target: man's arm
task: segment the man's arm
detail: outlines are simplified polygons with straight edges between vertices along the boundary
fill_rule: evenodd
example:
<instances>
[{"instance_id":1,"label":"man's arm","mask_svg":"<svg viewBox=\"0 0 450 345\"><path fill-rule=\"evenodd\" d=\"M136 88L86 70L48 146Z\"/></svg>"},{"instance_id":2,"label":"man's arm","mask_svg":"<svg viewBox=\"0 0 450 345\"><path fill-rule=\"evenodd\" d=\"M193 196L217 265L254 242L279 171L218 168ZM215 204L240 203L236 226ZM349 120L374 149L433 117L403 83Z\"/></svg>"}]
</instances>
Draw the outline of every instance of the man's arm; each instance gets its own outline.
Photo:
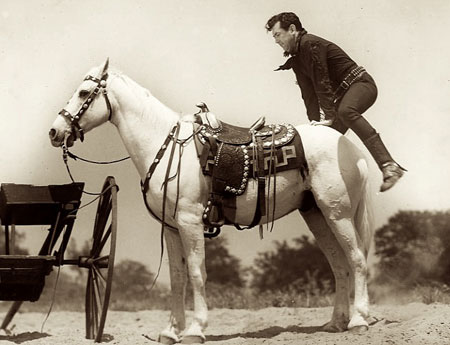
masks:
<instances>
[{"instance_id":1,"label":"man's arm","mask_svg":"<svg viewBox=\"0 0 450 345\"><path fill-rule=\"evenodd\" d=\"M327 57L327 50L325 46L319 42L311 42L309 46L309 64L311 71L315 93L320 107L325 114L325 120L330 120L332 122L336 116L336 108L334 102L334 93L333 93L329 76Z\"/></svg>"},{"instance_id":2,"label":"man's arm","mask_svg":"<svg viewBox=\"0 0 450 345\"><path fill-rule=\"evenodd\" d=\"M307 111L307 115L310 121L320 121L320 109L318 100L316 94L312 81L306 76L302 74L297 74L297 82L300 88L302 97Z\"/></svg>"}]
</instances>

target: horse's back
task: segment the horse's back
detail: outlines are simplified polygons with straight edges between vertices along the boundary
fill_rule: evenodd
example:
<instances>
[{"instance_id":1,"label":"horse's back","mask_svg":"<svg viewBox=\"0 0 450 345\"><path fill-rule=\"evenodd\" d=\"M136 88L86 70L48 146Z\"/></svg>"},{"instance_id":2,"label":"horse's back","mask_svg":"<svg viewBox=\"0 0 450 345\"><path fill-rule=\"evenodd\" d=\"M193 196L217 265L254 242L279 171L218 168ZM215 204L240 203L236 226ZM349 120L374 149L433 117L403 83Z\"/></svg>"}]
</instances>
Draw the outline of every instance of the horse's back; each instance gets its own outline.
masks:
<instances>
[{"instance_id":1,"label":"horse's back","mask_svg":"<svg viewBox=\"0 0 450 345\"><path fill-rule=\"evenodd\" d=\"M348 138L332 128L324 126L300 125L295 127L302 139L303 145L305 149L306 160L312 159L316 154L323 154L324 151L331 153L334 151L342 154L346 153L348 159L358 160L360 159L364 159L364 156L357 146L350 140ZM339 157L343 159L345 157Z\"/></svg>"},{"instance_id":2,"label":"horse's back","mask_svg":"<svg viewBox=\"0 0 450 345\"><path fill-rule=\"evenodd\" d=\"M359 202L361 196L365 191L367 187L368 169L367 163L363 154L353 142L333 129L323 126L300 125L296 127L302 139L305 155L309 170L308 182L313 193L317 199L321 199L325 202L332 202L332 200L339 200L343 205L353 209Z\"/></svg>"},{"instance_id":3,"label":"horse's back","mask_svg":"<svg viewBox=\"0 0 450 345\"><path fill-rule=\"evenodd\" d=\"M338 170L349 169L356 166L361 165L361 161L365 161L365 156L357 146L350 140L335 130L324 126L299 125L295 127L301 137L307 163L309 167L314 169L315 166L337 165Z\"/></svg>"}]
</instances>

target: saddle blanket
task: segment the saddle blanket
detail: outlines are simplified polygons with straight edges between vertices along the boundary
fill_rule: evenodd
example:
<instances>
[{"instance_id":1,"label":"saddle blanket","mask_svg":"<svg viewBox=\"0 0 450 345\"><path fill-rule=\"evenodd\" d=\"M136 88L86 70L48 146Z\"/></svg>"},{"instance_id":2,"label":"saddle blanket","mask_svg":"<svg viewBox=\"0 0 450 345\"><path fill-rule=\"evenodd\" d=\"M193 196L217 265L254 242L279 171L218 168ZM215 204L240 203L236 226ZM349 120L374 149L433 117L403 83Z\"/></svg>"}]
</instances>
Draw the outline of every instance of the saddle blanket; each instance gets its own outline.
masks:
<instances>
[{"instance_id":1,"label":"saddle blanket","mask_svg":"<svg viewBox=\"0 0 450 345\"><path fill-rule=\"evenodd\" d=\"M276 125L280 130L280 135L286 134L279 140L276 141L272 147L271 136L267 136L261 144L259 151L254 142L241 145L235 145L218 142L218 146L216 154L209 150L207 160L203 167L203 174L212 176L214 170L214 177L227 181L224 192L239 195L243 193L250 178L256 178L256 172L255 160L258 160L258 154L263 154L264 174L267 175L293 169L299 169L303 178L305 178L307 171L307 164L305 158L303 146L300 136L293 126L289 125Z\"/></svg>"}]
</instances>

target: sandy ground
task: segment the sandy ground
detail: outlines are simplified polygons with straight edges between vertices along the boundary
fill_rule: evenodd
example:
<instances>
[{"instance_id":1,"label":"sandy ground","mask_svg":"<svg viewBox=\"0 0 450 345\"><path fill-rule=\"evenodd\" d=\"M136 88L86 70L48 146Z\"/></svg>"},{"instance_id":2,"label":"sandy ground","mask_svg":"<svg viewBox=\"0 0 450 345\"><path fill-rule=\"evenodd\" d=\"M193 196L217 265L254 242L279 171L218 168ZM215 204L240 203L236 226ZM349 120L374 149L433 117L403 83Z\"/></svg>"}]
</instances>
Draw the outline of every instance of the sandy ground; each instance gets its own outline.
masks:
<instances>
[{"instance_id":1,"label":"sandy ground","mask_svg":"<svg viewBox=\"0 0 450 345\"><path fill-rule=\"evenodd\" d=\"M270 308L254 311L221 309L211 310L209 326L206 332L207 344L220 344L233 345L246 344L265 345L274 344L281 345L290 344L314 345L333 344L339 345L350 344L390 344L394 345L411 344L429 345L436 344L450 344L450 306L441 304L428 305L416 303L400 306L372 306L372 315L376 321L365 334L357 335L347 332L336 334L319 331L319 326L327 321L331 314L331 308ZM41 333L41 327L46 315L41 313L19 313L12 322L14 335L8 336L0 336L0 344L25 344L29 345L54 344L92 344L93 342L84 338L84 314L75 312L52 312ZM158 344L155 340L160 330L164 327L169 315L169 311L153 311L125 312L109 311L103 340L109 344Z\"/></svg>"}]
</instances>

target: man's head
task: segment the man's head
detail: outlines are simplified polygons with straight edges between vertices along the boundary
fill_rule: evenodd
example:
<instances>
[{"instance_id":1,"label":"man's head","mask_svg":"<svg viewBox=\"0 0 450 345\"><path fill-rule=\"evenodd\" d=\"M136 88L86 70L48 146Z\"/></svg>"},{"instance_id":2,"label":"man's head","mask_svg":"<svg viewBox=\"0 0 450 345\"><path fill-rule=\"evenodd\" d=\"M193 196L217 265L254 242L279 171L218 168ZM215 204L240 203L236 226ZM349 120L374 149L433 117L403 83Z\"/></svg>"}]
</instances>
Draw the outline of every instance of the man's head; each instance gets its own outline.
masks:
<instances>
[{"instance_id":1,"label":"man's head","mask_svg":"<svg viewBox=\"0 0 450 345\"><path fill-rule=\"evenodd\" d=\"M269 19L265 26L268 31L271 31L276 43L280 45L286 52L290 53L294 53L296 48L296 40L299 33L303 28L301 23L298 17L295 13L289 12L284 12L279 14L275 15Z\"/></svg>"}]
</instances>

